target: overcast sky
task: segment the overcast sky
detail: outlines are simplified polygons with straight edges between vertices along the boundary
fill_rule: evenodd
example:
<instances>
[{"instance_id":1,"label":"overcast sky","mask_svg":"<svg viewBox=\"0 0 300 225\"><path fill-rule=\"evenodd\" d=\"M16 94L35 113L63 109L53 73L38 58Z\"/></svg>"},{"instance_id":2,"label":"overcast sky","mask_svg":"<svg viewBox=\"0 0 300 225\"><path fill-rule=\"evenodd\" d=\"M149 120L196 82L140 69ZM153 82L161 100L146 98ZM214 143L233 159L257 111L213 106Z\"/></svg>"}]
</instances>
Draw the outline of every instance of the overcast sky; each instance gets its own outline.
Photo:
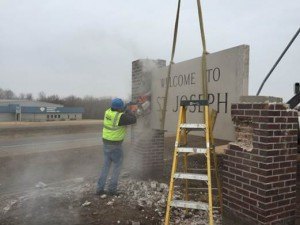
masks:
<instances>
[{"instance_id":1,"label":"overcast sky","mask_svg":"<svg viewBox=\"0 0 300 225\"><path fill-rule=\"evenodd\" d=\"M40 91L44 91L47 95L56 94L64 97L73 94L81 97L91 95L96 97L107 96L114 96L129 97L131 90L131 62L139 58L162 59L170 60L173 31L177 4L177 0L115 0L111 1L97 0L0 0L0 88L13 90L16 94L25 93L33 93L35 97ZM287 44L300 26L300 0L294 0L247 0L208 0L202 1L208 52L213 52L243 44L250 44L250 57L249 94L256 94L260 84ZM293 84L300 81L300 35L294 43L267 82L261 94L282 97L287 101L293 94ZM198 57L202 53L198 21L196 0L183 0L179 29L178 43L175 58L176 62Z\"/></svg>"}]
</instances>

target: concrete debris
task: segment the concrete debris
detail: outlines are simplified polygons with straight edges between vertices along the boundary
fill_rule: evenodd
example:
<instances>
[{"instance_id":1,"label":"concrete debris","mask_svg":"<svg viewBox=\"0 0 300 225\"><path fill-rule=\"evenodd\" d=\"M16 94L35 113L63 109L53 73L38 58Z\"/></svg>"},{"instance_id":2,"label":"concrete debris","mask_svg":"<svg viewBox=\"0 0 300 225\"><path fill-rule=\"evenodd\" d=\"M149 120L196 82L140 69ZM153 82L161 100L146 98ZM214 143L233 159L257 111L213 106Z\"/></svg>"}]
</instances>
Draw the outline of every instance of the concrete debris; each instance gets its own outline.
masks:
<instances>
[{"instance_id":1,"label":"concrete debris","mask_svg":"<svg viewBox=\"0 0 300 225\"><path fill-rule=\"evenodd\" d=\"M101 199L105 199L107 196L108 195L104 194L100 196Z\"/></svg>"},{"instance_id":2,"label":"concrete debris","mask_svg":"<svg viewBox=\"0 0 300 225\"><path fill-rule=\"evenodd\" d=\"M41 189L46 187L48 186L44 183L40 181L41 182L39 182L34 186L37 188L41 188Z\"/></svg>"},{"instance_id":3,"label":"concrete debris","mask_svg":"<svg viewBox=\"0 0 300 225\"><path fill-rule=\"evenodd\" d=\"M138 222L132 221L131 225L140 225L140 222Z\"/></svg>"},{"instance_id":4,"label":"concrete debris","mask_svg":"<svg viewBox=\"0 0 300 225\"><path fill-rule=\"evenodd\" d=\"M142 211L146 208L152 208L157 214L161 219L163 223L164 218L166 206L166 202L168 194L168 185L164 183L160 183L156 181L141 181L130 179L125 179L120 181L119 189L123 192L122 197L126 199L131 205L135 206ZM185 214L185 209L176 208L172 211L171 224L196 225L208 224L208 213L204 211L194 210L189 210L188 214ZM214 218L214 224L218 225L221 224L221 216L217 214ZM177 199L182 199L182 193L175 190L174 197Z\"/></svg>"},{"instance_id":5,"label":"concrete debris","mask_svg":"<svg viewBox=\"0 0 300 225\"><path fill-rule=\"evenodd\" d=\"M81 206L84 207L88 206L92 203L86 200Z\"/></svg>"},{"instance_id":6,"label":"concrete debris","mask_svg":"<svg viewBox=\"0 0 300 225\"><path fill-rule=\"evenodd\" d=\"M17 201L16 200L13 200L9 201L9 202L6 207L3 208L3 212L4 214L10 210L13 205L17 203Z\"/></svg>"},{"instance_id":7,"label":"concrete debris","mask_svg":"<svg viewBox=\"0 0 300 225\"><path fill-rule=\"evenodd\" d=\"M109 203L108 201L106 205L111 206L112 206L114 202L113 201L109 201Z\"/></svg>"}]
</instances>

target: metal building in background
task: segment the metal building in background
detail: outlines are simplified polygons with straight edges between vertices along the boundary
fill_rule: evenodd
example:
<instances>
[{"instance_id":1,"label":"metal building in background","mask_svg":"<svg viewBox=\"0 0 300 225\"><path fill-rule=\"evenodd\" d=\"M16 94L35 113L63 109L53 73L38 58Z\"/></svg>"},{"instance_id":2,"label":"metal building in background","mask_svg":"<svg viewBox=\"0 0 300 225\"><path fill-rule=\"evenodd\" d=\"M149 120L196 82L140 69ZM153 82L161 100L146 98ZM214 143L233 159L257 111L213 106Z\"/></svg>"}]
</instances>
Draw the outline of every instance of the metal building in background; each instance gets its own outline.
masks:
<instances>
[{"instance_id":1,"label":"metal building in background","mask_svg":"<svg viewBox=\"0 0 300 225\"><path fill-rule=\"evenodd\" d=\"M5 121L30 121L34 122L47 121L53 121L76 120L82 120L82 113L84 112L84 108L80 107L64 107L63 105L44 102L25 100L0 100L0 122Z\"/></svg>"}]
</instances>

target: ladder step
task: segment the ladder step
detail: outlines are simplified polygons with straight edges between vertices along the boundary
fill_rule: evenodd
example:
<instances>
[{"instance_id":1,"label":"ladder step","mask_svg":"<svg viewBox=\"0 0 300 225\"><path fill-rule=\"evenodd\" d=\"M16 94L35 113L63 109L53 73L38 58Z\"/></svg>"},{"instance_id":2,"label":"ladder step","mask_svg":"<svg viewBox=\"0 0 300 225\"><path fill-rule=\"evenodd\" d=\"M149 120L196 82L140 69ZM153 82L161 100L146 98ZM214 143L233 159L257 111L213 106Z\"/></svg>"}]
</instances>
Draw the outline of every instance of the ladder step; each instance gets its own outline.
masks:
<instances>
[{"instance_id":1,"label":"ladder step","mask_svg":"<svg viewBox=\"0 0 300 225\"><path fill-rule=\"evenodd\" d=\"M203 174L187 173L175 173L174 176L175 179L184 179L199 180L206 181L208 180L208 176Z\"/></svg>"},{"instance_id":2,"label":"ladder step","mask_svg":"<svg viewBox=\"0 0 300 225\"><path fill-rule=\"evenodd\" d=\"M174 200L171 202L171 206L176 207L185 208L196 209L208 211L208 205L207 203L191 201L178 200Z\"/></svg>"},{"instance_id":3,"label":"ladder step","mask_svg":"<svg viewBox=\"0 0 300 225\"><path fill-rule=\"evenodd\" d=\"M187 129L194 129L198 130L200 129L202 130L206 128L206 125L205 124L201 124L187 123L182 123L184 124L180 124L180 128Z\"/></svg>"},{"instance_id":4,"label":"ladder step","mask_svg":"<svg viewBox=\"0 0 300 225\"><path fill-rule=\"evenodd\" d=\"M178 152L183 153L192 153L205 154L207 149L206 148L202 148L188 147L181 147L177 148Z\"/></svg>"}]
</instances>

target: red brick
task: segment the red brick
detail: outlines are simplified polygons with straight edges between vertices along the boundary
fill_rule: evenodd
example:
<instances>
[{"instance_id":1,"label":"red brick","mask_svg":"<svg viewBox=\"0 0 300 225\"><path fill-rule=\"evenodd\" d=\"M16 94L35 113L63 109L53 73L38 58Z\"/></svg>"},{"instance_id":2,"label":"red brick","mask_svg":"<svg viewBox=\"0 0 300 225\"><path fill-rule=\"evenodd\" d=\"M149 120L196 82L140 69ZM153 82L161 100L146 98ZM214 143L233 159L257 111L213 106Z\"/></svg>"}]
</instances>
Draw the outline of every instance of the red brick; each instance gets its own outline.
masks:
<instances>
[{"instance_id":1,"label":"red brick","mask_svg":"<svg viewBox=\"0 0 300 225\"><path fill-rule=\"evenodd\" d=\"M286 147L286 143L274 143L273 148L274 149L284 149Z\"/></svg>"},{"instance_id":2,"label":"red brick","mask_svg":"<svg viewBox=\"0 0 300 225\"><path fill-rule=\"evenodd\" d=\"M283 104L276 104L275 106L275 110L284 110L288 109L288 106Z\"/></svg>"},{"instance_id":3,"label":"red brick","mask_svg":"<svg viewBox=\"0 0 300 225\"><path fill-rule=\"evenodd\" d=\"M242 187L243 184L240 182L236 180L229 179L229 183L234 186L237 187Z\"/></svg>"},{"instance_id":4,"label":"red brick","mask_svg":"<svg viewBox=\"0 0 300 225\"><path fill-rule=\"evenodd\" d=\"M291 180L285 181L285 186L289 186L296 185L296 179Z\"/></svg>"},{"instance_id":5,"label":"red brick","mask_svg":"<svg viewBox=\"0 0 300 225\"><path fill-rule=\"evenodd\" d=\"M272 190L258 190L258 194L262 195L263 196L267 196L268 197L278 195L278 189L274 189Z\"/></svg>"},{"instance_id":6,"label":"red brick","mask_svg":"<svg viewBox=\"0 0 300 225\"><path fill-rule=\"evenodd\" d=\"M237 104L232 104L231 107L231 109L237 109Z\"/></svg>"},{"instance_id":7,"label":"red brick","mask_svg":"<svg viewBox=\"0 0 300 225\"><path fill-rule=\"evenodd\" d=\"M273 183L272 186L274 188L279 188L284 187L284 182L276 182L278 183Z\"/></svg>"},{"instance_id":8,"label":"red brick","mask_svg":"<svg viewBox=\"0 0 300 225\"><path fill-rule=\"evenodd\" d=\"M291 162L283 162L281 163L280 164L280 168L291 167Z\"/></svg>"},{"instance_id":9,"label":"red brick","mask_svg":"<svg viewBox=\"0 0 300 225\"><path fill-rule=\"evenodd\" d=\"M277 222L271 225L277 225L281 223L282 224L282 219L283 219L289 217L290 215L290 213L288 212L283 212L279 214L277 214L277 218L280 219L281 219L281 220L280 220Z\"/></svg>"},{"instance_id":10,"label":"red brick","mask_svg":"<svg viewBox=\"0 0 300 225\"><path fill-rule=\"evenodd\" d=\"M236 151L234 151L230 149L225 149L225 154L235 156Z\"/></svg>"},{"instance_id":11,"label":"red brick","mask_svg":"<svg viewBox=\"0 0 300 225\"><path fill-rule=\"evenodd\" d=\"M248 208L249 208L249 204L242 201L231 196L227 196L226 198L227 198L229 202L233 203L241 207Z\"/></svg>"},{"instance_id":12,"label":"red brick","mask_svg":"<svg viewBox=\"0 0 300 225\"><path fill-rule=\"evenodd\" d=\"M243 183L243 188L251 192L257 193L257 188L250 185L244 184Z\"/></svg>"},{"instance_id":13,"label":"red brick","mask_svg":"<svg viewBox=\"0 0 300 225\"><path fill-rule=\"evenodd\" d=\"M280 152L277 150L269 150L261 149L259 152L260 155L263 156L278 156Z\"/></svg>"},{"instance_id":14,"label":"red brick","mask_svg":"<svg viewBox=\"0 0 300 225\"><path fill-rule=\"evenodd\" d=\"M236 156L239 157L243 158L250 159L250 153L244 152L236 152Z\"/></svg>"},{"instance_id":15,"label":"red brick","mask_svg":"<svg viewBox=\"0 0 300 225\"><path fill-rule=\"evenodd\" d=\"M250 171L250 167L246 165L240 164L236 164L236 168L237 168L244 171L248 171L249 172Z\"/></svg>"},{"instance_id":16,"label":"red brick","mask_svg":"<svg viewBox=\"0 0 300 225\"><path fill-rule=\"evenodd\" d=\"M268 176L272 175L272 170L265 170L257 168L251 168L251 172L255 174L257 174L263 176Z\"/></svg>"},{"instance_id":17,"label":"red brick","mask_svg":"<svg viewBox=\"0 0 300 225\"><path fill-rule=\"evenodd\" d=\"M276 169L272 170L273 175L277 175L286 173L285 170L286 169L281 168L283 169Z\"/></svg>"},{"instance_id":18,"label":"red brick","mask_svg":"<svg viewBox=\"0 0 300 225\"><path fill-rule=\"evenodd\" d=\"M288 118L288 121L286 122L291 123L298 123L298 118L296 117L292 117L294 118Z\"/></svg>"},{"instance_id":19,"label":"red brick","mask_svg":"<svg viewBox=\"0 0 300 225\"><path fill-rule=\"evenodd\" d=\"M278 205L281 206L289 205L290 204L290 200L289 199L285 199L285 200L278 201Z\"/></svg>"},{"instance_id":20,"label":"red brick","mask_svg":"<svg viewBox=\"0 0 300 225\"><path fill-rule=\"evenodd\" d=\"M250 210L254 211L255 212L261 216L267 216L267 214L266 210L263 210L258 207L256 206L258 205L250 205Z\"/></svg>"},{"instance_id":21,"label":"red brick","mask_svg":"<svg viewBox=\"0 0 300 225\"><path fill-rule=\"evenodd\" d=\"M284 199L285 198L284 195L275 195L277 196L273 196L272 199L273 202L279 201Z\"/></svg>"},{"instance_id":22,"label":"red brick","mask_svg":"<svg viewBox=\"0 0 300 225\"><path fill-rule=\"evenodd\" d=\"M280 179L282 181L291 179L291 174L283 174L285 175L280 175L279 177L279 181Z\"/></svg>"},{"instance_id":23,"label":"red brick","mask_svg":"<svg viewBox=\"0 0 300 225\"><path fill-rule=\"evenodd\" d=\"M273 158L271 157L265 157L253 155L252 156L251 154L250 159L255 161L260 162L260 164L268 163L272 163L273 162Z\"/></svg>"},{"instance_id":24,"label":"red brick","mask_svg":"<svg viewBox=\"0 0 300 225\"><path fill-rule=\"evenodd\" d=\"M256 123L272 123L274 122L274 118L273 117L269 117L265 116L263 117L253 117L252 121Z\"/></svg>"},{"instance_id":25,"label":"red brick","mask_svg":"<svg viewBox=\"0 0 300 225\"><path fill-rule=\"evenodd\" d=\"M256 110L245 110L245 115L250 115L250 116L254 115L255 116L259 116L260 115L260 111Z\"/></svg>"},{"instance_id":26,"label":"red brick","mask_svg":"<svg viewBox=\"0 0 300 225\"><path fill-rule=\"evenodd\" d=\"M273 135L276 136L284 136L286 133L286 131L282 130L275 130L277 131L273 131Z\"/></svg>"},{"instance_id":27,"label":"red brick","mask_svg":"<svg viewBox=\"0 0 300 225\"><path fill-rule=\"evenodd\" d=\"M229 172L223 171L222 174L223 172L223 176L229 178L234 179L235 177L235 175Z\"/></svg>"},{"instance_id":28,"label":"red brick","mask_svg":"<svg viewBox=\"0 0 300 225\"><path fill-rule=\"evenodd\" d=\"M261 136L272 136L273 135L273 131L266 130L254 129L253 132L253 134Z\"/></svg>"},{"instance_id":29,"label":"red brick","mask_svg":"<svg viewBox=\"0 0 300 225\"><path fill-rule=\"evenodd\" d=\"M265 143L276 143L280 141L280 138L278 137L260 137L260 142Z\"/></svg>"},{"instance_id":30,"label":"red brick","mask_svg":"<svg viewBox=\"0 0 300 225\"><path fill-rule=\"evenodd\" d=\"M253 141L252 143L254 148L257 149L261 149L266 150L273 149L273 144L271 143L264 143Z\"/></svg>"},{"instance_id":31,"label":"red brick","mask_svg":"<svg viewBox=\"0 0 300 225\"><path fill-rule=\"evenodd\" d=\"M250 198L256 199L257 200L261 202L262 203L269 203L273 200L272 199L271 197L261 196L255 193L250 193Z\"/></svg>"},{"instance_id":32,"label":"red brick","mask_svg":"<svg viewBox=\"0 0 300 225\"><path fill-rule=\"evenodd\" d=\"M286 157L287 156L275 156L274 158L274 162L280 162L285 161Z\"/></svg>"},{"instance_id":33,"label":"red brick","mask_svg":"<svg viewBox=\"0 0 300 225\"><path fill-rule=\"evenodd\" d=\"M259 207L264 210L266 210L277 207L277 202L263 203L259 202Z\"/></svg>"},{"instance_id":34,"label":"red brick","mask_svg":"<svg viewBox=\"0 0 300 225\"><path fill-rule=\"evenodd\" d=\"M269 107L269 105L267 104L253 104L253 109L268 109Z\"/></svg>"},{"instance_id":35,"label":"red brick","mask_svg":"<svg viewBox=\"0 0 300 225\"><path fill-rule=\"evenodd\" d=\"M297 168L295 167L288 167L290 168L285 168L285 173L296 173L297 172ZM283 170L284 170L284 169L283 168Z\"/></svg>"},{"instance_id":36,"label":"red brick","mask_svg":"<svg viewBox=\"0 0 300 225\"><path fill-rule=\"evenodd\" d=\"M227 160L223 160L224 165L228 166L229 167L235 167L235 163L233 163L233 162L226 159ZM227 158L230 159L231 159L231 157Z\"/></svg>"},{"instance_id":37,"label":"red brick","mask_svg":"<svg viewBox=\"0 0 300 225\"><path fill-rule=\"evenodd\" d=\"M236 180L240 181L241 182L246 184L250 184L250 180L246 178L236 175Z\"/></svg>"},{"instance_id":38,"label":"red brick","mask_svg":"<svg viewBox=\"0 0 300 225\"><path fill-rule=\"evenodd\" d=\"M240 165L243 161L243 159L238 157L234 157L232 156L228 158L230 159L228 160L230 160L236 164L240 163Z\"/></svg>"},{"instance_id":39,"label":"red brick","mask_svg":"<svg viewBox=\"0 0 300 225\"><path fill-rule=\"evenodd\" d=\"M239 194L239 193L231 191L230 192L229 190L228 195L233 197L237 199L241 199L242 197L243 196Z\"/></svg>"},{"instance_id":40,"label":"red brick","mask_svg":"<svg viewBox=\"0 0 300 225\"><path fill-rule=\"evenodd\" d=\"M231 115L245 115L245 110L241 110L233 109L231 111Z\"/></svg>"},{"instance_id":41,"label":"red brick","mask_svg":"<svg viewBox=\"0 0 300 225\"><path fill-rule=\"evenodd\" d=\"M279 194L284 193L290 192L290 187L285 186L284 188L280 188L279 190Z\"/></svg>"},{"instance_id":42,"label":"red brick","mask_svg":"<svg viewBox=\"0 0 300 225\"><path fill-rule=\"evenodd\" d=\"M262 225L260 224L264 225L268 223L269 221L269 219L264 215L258 215L258 219L259 223L257 224Z\"/></svg>"},{"instance_id":43,"label":"red brick","mask_svg":"<svg viewBox=\"0 0 300 225\"><path fill-rule=\"evenodd\" d=\"M288 130L284 132L288 135L292 135L290 136L296 135L297 137L298 131L297 129L291 129L293 130Z\"/></svg>"},{"instance_id":44,"label":"red brick","mask_svg":"<svg viewBox=\"0 0 300 225\"><path fill-rule=\"evenodd\" d=\"M288 120L284 117L276 117L275 119L275 123L286 123L286 120Z\"/></svg>"},{"instance_id":45,"label":"red brick","mask_svg":"<svg viewBox=\"0 0 300 225\"><path fill-rule=\"evenodd\" d=\"M294 139L290 136L283 136L285 137L280 137L280 142L292 142L293 140Z\"/></svg>"},{"instance_id":46,"label":"red brick","mask_svg":"<svg viewBox=\"0 0 300 225\"><path fill-rule=\"evenodd\" d=\"M233 203L229 202L229 208L237 210L240 210L240 206L237 205Z\"/></svg>"},{"instance_id":47,"label":"red brick","mask_svg":"<svg viewBox=\"0 0 300 225\"><path fill-rule=\"evenodd\" d=\"M249 191L242 188L240 188L236 187L236 192L240 193L241 195L249 197L250 195Z\"/></svg>"},{"instance_id":48,"label":"red brick","mask_svg":"<svg viewBox=\"0 0 300 225\"><path fill-rule=\"evenodd\" d=\"M252 109L252 106L254 105L250 104L238 104L238 109Z\"/></svg>"},{"instance_id":49,"label":"red brick","mask_svg":"<svg viewBox=\"0 0 300 225\"><path fill-rule=\"evenodd\" d=\"M260 129L275 130L281 129L280 128L280 124L273 124L264 123L260 124Z\"/></svg>"},{"instance_id":50,"label":"red brick","mask_svg":"<svg viewBox=\"0 0 300 225\"><path fill-rule=\"evenodd\" d=\"M229 172L233 173L231 174L242 175L242 171L232 168L229 168Z\"/></svg>"},{"instance_id":51,"label":"red brick","mask_svg":"<svg viewBox=\"0 0 300 225\"><path fill-rule=\"evenodd\" d=\"M278 181L279 179L279 177L277 176L270 176L266 177L262 176L259 176L258 180L261 182L267 183L274 182Z\"/></svg>"},{"instance_id":52,"label":"red brick","mask_svg":"<svg viewBox=\"0 0 300 225\"><path fill-rule=\"evenodd\" d=\"M283 196L287 199L290 198L296 198L296 192L290 192L292 193L288 193Z\"/></svg>"},{"instance_id":53,"label":"red brick","mask_svg":"<svg viewBox=\"0 0 300 225\"><path fill-rule=\"evenodd\" d=\"M257 213L254 212L250 210L246 209L242 209L243 214L244 213L253 219L257 219L258 216Z\"/></svg>"},{"instance_id":54,"label":"red brick","mask_svg":"<svg viewBox=\"0 0 300 225\"><path fill-rule=\"evenodd\" d=\"M243 164L253 167L258 167L259 164L257 164L259 163L251 160L243 159ZM250 159L250 154L248 154L249 156Z\"/></svg>"},{"instance_id":55,"label":"red brick","mask_svg":"<svg viewBox=\"0 0 300 225\"><path fill-rule=\"evenodd\" d=\"M255 181L251 181L251 185L255 187L259 188L263 190L268 190L272 188L272 184L267 184L260 182Z\"/></svg>"}]
</instances>

